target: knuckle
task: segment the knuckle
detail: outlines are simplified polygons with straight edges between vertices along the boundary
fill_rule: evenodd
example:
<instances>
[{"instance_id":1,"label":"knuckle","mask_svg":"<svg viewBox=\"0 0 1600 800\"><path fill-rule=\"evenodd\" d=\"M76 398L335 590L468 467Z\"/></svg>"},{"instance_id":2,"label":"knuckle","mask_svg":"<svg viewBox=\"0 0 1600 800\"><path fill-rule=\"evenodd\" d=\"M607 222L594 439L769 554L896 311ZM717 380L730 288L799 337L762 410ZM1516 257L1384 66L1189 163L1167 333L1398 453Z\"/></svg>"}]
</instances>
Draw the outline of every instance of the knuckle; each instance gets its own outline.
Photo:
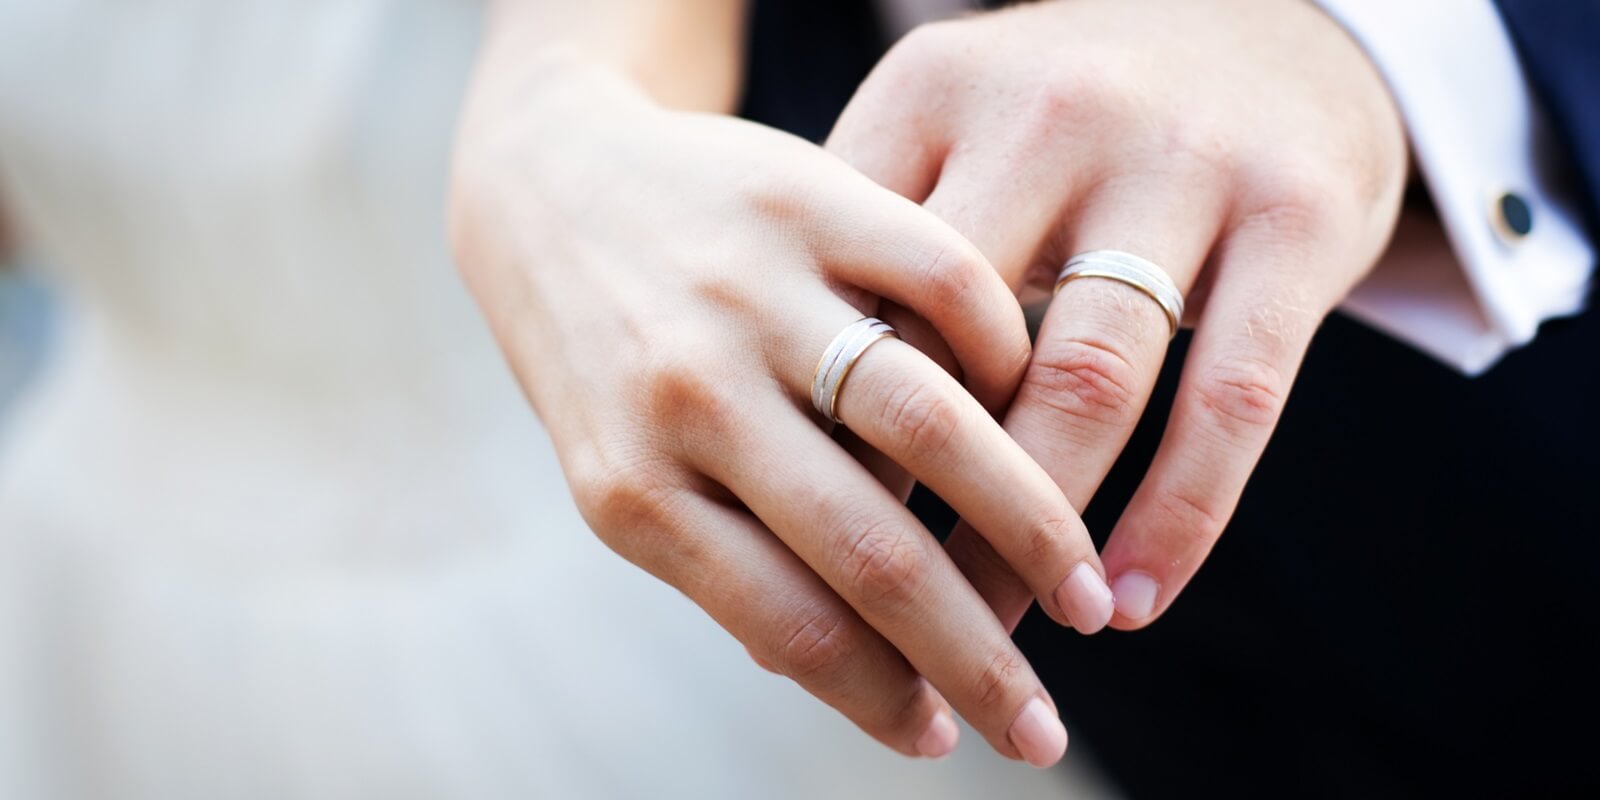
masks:
<instances>
[{"instance_id":1,"label":"knuckle","mask_svg":"<svg viewBox=\"0 0 1600 800\"><path fill-rule=\"evenodd\" d=\"M919 535L894 522L881 522L867 525L841 540L839 566L844 592L867 614L896 615L917 601L931 574L932 552Z\"/></svg>"},{"instance_id":2,"label":"knuckle","mask_svg":"<svg viewBox=\"0 0 1600 800\"><path fill-rule=\"evenodd\" d=\"M1163 159L1167 169L1174 173L1174 179L1190 186L1221 185L1217 178L1233 173L1233 151L1228 144L1235 139L1226 134L1218 124L1197 121L1197 115L1183 115L1165 122Z\"/></svg>"},{"instance_id":3,"label":"knuckle","mask_svg":"<svg viewBox=\"0 0 1600 800\"><path fill-rule=\"evenodd\" d=\"M894 44L872 69L842 113L828 142L829 149L850 159L848 153L869 137L881 136L887 110L918 105L915 98L941 90L950 84L944 79L951 74L969 72L960 64L967 49L961 42L957 27L947 21L922 24L909 31Z\"/></svg>"},{"instance_id":4,"label":"knuckle","mask_svg":"<svg viewBox=\"0 0 1600 800\"><path fill-rule=\"evenodd\" d=\"M732 435L731 423L740 417L738 404L718 378L726 367L700 359L673 354L647 362L640 370L646 396L650 418L667 431L680 431L687 428L706 429L725 435Z\"/></svg>"},{"instance_id":5,"label":"knuckle","mask_svg":"<svg viewBox=\"0 0 1600 800\"><path fill-rule=\"evenodd\" d=\"M612 526L612 512L619 505L611 501L616 488L608 477L591 468L568 468L567 473L569 490L581 515L593 530L603 538Z\"/></svg>"},{"instance_id":6,"label":"knuckle","mask_svg":"<svg viewBox=\"0 0 1600 800\"><path fill-rule=\"evenodd\" d=\"M922 23L908 32L892 47L883 60L885 65L895 70L899 74L915 77L929 75L930 71L943 69L961 50L960 26L948 21Z\"/></svg>"},{"instance_id":7,"label":"knuckle","mask_svg":"<svg viewBox=\"0 0 1600 800\"><path fill-rule=\"evenodd\" d=\"M1084 82L1058 78L1036 88L1023 102L1016 130L1030 149L1051 148L1062 131L1072 129L1080 118L1088 115L1087 109L1095 107L1098 101L1093 98L1092 93L1082 88Z\"/></svg>"},{"instance_id":8,"label":"knuckle","mask_svg":"<svg viewBox=\"0 0 1600 800\"><path fill-rule=\"evenodd\" d=\"M818 206L805 194L811 190L799 186L798 182L776 177L760 189L745 194L743 209L751 219L776 235L781 232L795 232L800 229L796 221L814 218ZM808 244L803 238L796 236L783 243L801 248Z\"/></svg>"},{"instance_id":9,"label":"knuckle","mask_svg":"<svg viewBox=\"0 0 1600 800\"><path fill-rule=\"evenodd\" d=\"M828 610L811 610L796 624L791 626L778 650L777 664L785 674L815 689L826 689L841 680L857 647L851 635L848 620L838 613Z\"/></svg>"},{"instance_id":10,"label":"knuckle","mask_svg":"<svg viewBox=\"0 0 1600 800\"><path fill-rule=\"evenodd\" d=\"M925 265L915 277L930 311L948 312L981 302L981 298L975 292L986 275L994 275L993 271L986 266L982 257L969 243L947 244L925 261Z\"/></svg>"},{"instance_id":11,"label":"knuckle","mask_svg":"<svg viewBox=\"0 0 1600 800\"><path fill-rule=\"evenodd\" d=\"M567 471L569 488L580 511L593 528L600 533L631 523L643 509L636 483L619 479L618 471L609 464L610 460L596 453L574 461Z\"/></svg>"},{"instance_id":12,"label":"knuckle","mask_svg":"<svg viewBox=\"0 0 1600 800\"><path fill-rule=\"evenodd\" d=\"M960 422L960 412L954 401L934 384L920 383L906 383L890 394L885 402L882 417L888 429L895 438L909 464L925 464L937 462L945 457L951 448Z\"/></svg>"},{"instance_id":13,"label":"knuckle","mask_svg":"<svg viewBox=\"0 0 1600 800\"><path fill-rule=\"evenodd\" d=\"M739 271L717 269L691 273L692 293L723 318L748 319L759 317L760 313L756 296L751 292L748 274ZM729 259L714 259L721 261L733 261Z\"/></svg>"},{"instance_id":14,"label":"knuckle","mask_svg":"<svg viewBox=\"0 0 1600 800\"><path fill-rule=\"evenodd\" d=\"M1065 520L1056 518L1041 518L1029 522L1021 537L1021 555L1023 564L1049 568L1062 563L1066 556L1070 523Z\"/></svg>"},{"instance_id":15,"label":"knuckle","mask_svg":"<svg viewBox=\"0 0 1600 800\"><path fill-rule=\"evenodd\" d=\"M1137 371L1129 359L1115 345L1090 339L1076 339L1039 352L1029 368L1024 384L1039 400L1066 415L1110 427L1128 426L1136 420L1138 402L1135 387L1138 382Z\"/></svg>"},{"instance_id":16,"label":"knuckle","mask_svg":"<svg viewBox=\"0 0 1600 800\"><path fill-rule=\"evenodd\" d=\"M1156 495L1157 506L1172 524L1170 529L1177 540L1180 553L1188 553L1205 549L1221 535L1226 526L1226 514L1215 505L1215 501L1180 488L1167 488ZM1181 566L1181 559L1171 566Z\"/></svg>"},{"instance_id":17,"label":"knuckle","mask_svg":"<svg viewBox=\"0 0 1600 800\"><path fill-rule=\"evenodd\" d=\"M1242 357L1233 357L1217 362L1198 378L1194 390L1199 406L1231 429L1251 429L1270 428L1280 416L1286 400L1287 386L1281 372L1259 359Z\"/></svg>"},{"instance_id":18,"label":"knuckle","mask_svg":"<svg viewBox=\"0 0 1600 800\"><path fill-rule=\"evenodd\" d=\"M677 468L657 453L630 441L605 449L595 448L586 453L562 454L569 488L581 516L604 545L632 564L685 591L702 580L716 559L707 539L685 525L685 515L696 495L675 478Z\"/></svg>"},{"instance_id":19,"label":"knuckle","mask_svg":"<svg viewBox=\"0 0 1600 800\"><path fill-rule=\"evenodd\" d=\"M1257 209L1250 216L1250 222L1272 232L1284 240L1293 241L1319 238L1333 222L1346 217L1353 198L1347 181L1324 170L1299 167L1273 171L1264 182Z\"/></svg>"},{"instance_id":20,"label":"knuckle","mask_svg":"<svg viewBox=\"0 0 1600 800\"><path fill-rule=\"evenodd\" d=\"M571 489L581 515L600 539L610 548L637 564L648 555L642 548L645 541L656 541L671 532L674 509L680 500L680 490L652 477L648 468L629 466L624 459L611 459L603 469L588 468L573 473L570 479Z\"/></svg>"},{"instance_id":21,"label":"knuckle","mask_svg":"<svg viewBox=\"0 0 1600 800\"><path fill-rule=\"evenodd\" d=\"M796 153L794 158L745 170L734 182L729 192L742 209L754 218L770 223L769 230L795 232L795 221L811 218L827 206L820 196L815 172L818 162L807 157L806 153Z\"/></svg>"},{"instance_id":22,"label":"knuckle","mask_svg":"<svg viewBox=\"0 0 1600 800\"><path fill-rule=\"evenodd\" d=\"M988 658L978 670L972 680L970 701L980 714L998 714L1007 711L1007 701L1013 694L1012 690L1017 678L1025 671L1025 666L1019 654L1009 647Z\"/></svg>"},{"instance_id":23,"label":"knuckle","mask_svg":"<svg viewBox=\"0 0 1600 800\"><path fill-rule=\"evenodd\" d=\"M1079 122L1089 122L1108 130L1136 100L1138 83L1133 77L1135 66L1126 54L1101 51L1084 51L1064 61L1041 81L1026 99L1021 117L1025 130L1048 131L1058 136Z\"/></svg>"}]
</instances>

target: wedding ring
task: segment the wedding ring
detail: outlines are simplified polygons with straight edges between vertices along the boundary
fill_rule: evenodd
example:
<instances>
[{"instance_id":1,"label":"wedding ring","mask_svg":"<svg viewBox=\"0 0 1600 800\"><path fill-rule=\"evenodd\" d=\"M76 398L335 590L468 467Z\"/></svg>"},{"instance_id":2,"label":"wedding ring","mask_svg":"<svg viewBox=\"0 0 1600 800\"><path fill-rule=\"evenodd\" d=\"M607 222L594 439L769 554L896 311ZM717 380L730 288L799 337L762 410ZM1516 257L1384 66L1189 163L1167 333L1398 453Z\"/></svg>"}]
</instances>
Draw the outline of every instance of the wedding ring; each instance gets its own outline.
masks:
<instances>
[{"instance_id":1,"label":"wedding ring","mask_svg":"<svg viewBox=\"0 0 1600 800\"><path fill-rule=\"evenodd\" d=\"M845 380L857 360L874 344L886 338L898 336L893 327L873 317L864 317L843 329L825 349L814 373L812 392L813 405L820 414L831 422L839 422L835 412L838 396Z\"/></svg>"},{"instance_id":2,"label":"wedding ring","mask_svg":"<svg viewBox=\"0 0 1600 800\"><path fill-rule=\"evenodd\" d=\"M1184 298L1167 272L1154 263L1133 254L1112 250L1096 250L1073 256L1064 266L1055 285L1055 292L1059 292L1066 283L1079 278L1102 278L1118 281L1141 291L1160 305L1169 322L1171 335L1175 337L1183 316Z\"/></svg>"}]
</instances>

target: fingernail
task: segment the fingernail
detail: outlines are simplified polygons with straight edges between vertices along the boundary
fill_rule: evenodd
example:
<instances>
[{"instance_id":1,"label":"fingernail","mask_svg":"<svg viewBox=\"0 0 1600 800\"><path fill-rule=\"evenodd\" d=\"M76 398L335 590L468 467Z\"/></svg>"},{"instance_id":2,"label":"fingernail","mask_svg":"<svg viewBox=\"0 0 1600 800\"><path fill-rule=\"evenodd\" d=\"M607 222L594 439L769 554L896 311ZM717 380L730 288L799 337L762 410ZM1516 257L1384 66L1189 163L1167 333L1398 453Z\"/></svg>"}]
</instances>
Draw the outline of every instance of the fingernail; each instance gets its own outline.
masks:
<instances>
[{"instance_id":1,"label":"fingernail","mask_svg":"<svg viewBox=\"0 0 1600 800\"><path fill-rule=\"evenodd\" d=\"M1051 712L1041 698L1035 697L1030 699L1011 725L1008 736L1012 744L1017 748L1028 763L1036 768L1045 768L1053 765L1063 756L1067 746L1067 732L1059 718Z\"/></svg>"},{"instance_id":2,"label":"fingernail","mask_svg":"<svg viewBox=\"0 0 1600 800\"><path fill-rule=\"evenodd\" d=\"M1084 634L1092 634L1102 629L1111 619L1114 608L1113 593L1098 573L1086 562L1080 562L1055 591L1055 599L1076 630Z\"/></svg>"},{"instance_id":3,"label":"fingernail","mask_svg":"<svg viewBox=\"0 0 1600 800\"><path fill-rule=\"evenodd\" d=\"M1117 577L1111 586L1117 612L1131 620L1142 620L1150 616L1154 609L1160 587L1155 579L1147 573L1139 571L1130 571Z\"/></svg>"},{"instance_id":4,"label":"fingernail","mask_svg":"<svg viewBox=\"0 0 1600 800\"><path fill-rule=\"evenodd\" d=\"M916 751L923 757L931 759L942 759L954 752L959 736L959 729L948 712L940 710L934 716L923 733L919 737L915 744Z\"/></svg>"}]
</instances>

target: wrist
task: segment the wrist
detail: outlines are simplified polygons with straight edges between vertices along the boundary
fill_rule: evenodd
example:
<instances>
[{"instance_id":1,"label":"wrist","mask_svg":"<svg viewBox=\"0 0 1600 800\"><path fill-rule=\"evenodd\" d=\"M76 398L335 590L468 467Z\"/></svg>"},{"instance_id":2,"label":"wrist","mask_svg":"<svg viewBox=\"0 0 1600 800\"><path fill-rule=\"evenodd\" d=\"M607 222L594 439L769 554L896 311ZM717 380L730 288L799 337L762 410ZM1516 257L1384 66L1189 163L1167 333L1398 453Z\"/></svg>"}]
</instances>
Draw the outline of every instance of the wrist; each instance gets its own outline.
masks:
<instances>
[{"instance_id":1,"label":"wrist","mask_svg":"<svg viewBox=\"0 0 1600 800\"><path fill-rule=\"evenodd\" d=\"M637 125L625 123L624 116L654 110L654 103L613 67L567 45L544 46L528 50L510 50L491 44L483 53L461 110L453 151L451 206L453 219L466 207L486 198L537 200L540 187L578 181L567 189L580 188L587 179L570 173L600 151L594 137L602 131L638 129Z\"/></svg>"},{"instance_id":2,"label":"wrist","mask_svg":"<svg viewBox=\"0 0 1600 800\"><path fill-rule=\"evenodd\" d=\"M642 89L615 65L571 44L547 44L528 49L492 43L483 51L473 76L462 112L463 129L482 124L501 125L507 118L534 117L549 121L562 121L595 113L613 112L655 105Z\"/></svg>"},{"instance_id":3,"label":"wrist","mask_svg":"<svg viewBox=\"0 0 1600 800\"><path fill-rule=\"evenodd\" d=\"M591 0L578 4L547 4L508 0L491 4L482 51L481 63L542 61L559 68L573 56L592 65L605 67L625 77L634 87L664 107L731 114L738 103L743 65L746 0L652 0L646 4L631 0Z\"/></svg>"}]
</instances>

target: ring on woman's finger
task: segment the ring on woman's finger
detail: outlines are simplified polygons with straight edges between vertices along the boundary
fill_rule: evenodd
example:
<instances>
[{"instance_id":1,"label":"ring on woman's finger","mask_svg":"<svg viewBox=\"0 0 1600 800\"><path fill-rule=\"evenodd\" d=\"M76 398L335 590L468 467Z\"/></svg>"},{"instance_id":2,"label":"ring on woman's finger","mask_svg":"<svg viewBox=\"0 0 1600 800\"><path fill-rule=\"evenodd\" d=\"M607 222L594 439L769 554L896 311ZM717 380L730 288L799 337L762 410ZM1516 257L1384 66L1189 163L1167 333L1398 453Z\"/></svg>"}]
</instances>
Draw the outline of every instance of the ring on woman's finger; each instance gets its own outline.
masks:
<instances>
[{"instance_id":1,"label":"ring on woman's finger","mask_svg":"<svg viewBox=\"0 0 1600 800\"><path fill-rule=\"evenodd\" d=\"M1184 298L1168 273L1153 262L1127 252L1112 250L1097 250L1076 255L1069 259L1062 270L1055 285L1055 292L1059 292L1066 283L1079 278L1102 278L1117 281L1133 287L1156 301L1161 307L1169 322L1171 335L1175 336L1183 316Z\"/></svg>"},{"instance_id":2,"label":"ring on woman's finger","mask_svg":"<svg viewBox=\"0 0 1600 800\"><path fill-rule=\"evenodd\" d=\"M874 317L865 317L844 328L825 349L814 373L812 392L813 405L820 414L831 422L838 422L835 412L838 396L845 380L856 362L872 345L885 338L898 336L893 327Z\"/></svg>"}]
</instances>

